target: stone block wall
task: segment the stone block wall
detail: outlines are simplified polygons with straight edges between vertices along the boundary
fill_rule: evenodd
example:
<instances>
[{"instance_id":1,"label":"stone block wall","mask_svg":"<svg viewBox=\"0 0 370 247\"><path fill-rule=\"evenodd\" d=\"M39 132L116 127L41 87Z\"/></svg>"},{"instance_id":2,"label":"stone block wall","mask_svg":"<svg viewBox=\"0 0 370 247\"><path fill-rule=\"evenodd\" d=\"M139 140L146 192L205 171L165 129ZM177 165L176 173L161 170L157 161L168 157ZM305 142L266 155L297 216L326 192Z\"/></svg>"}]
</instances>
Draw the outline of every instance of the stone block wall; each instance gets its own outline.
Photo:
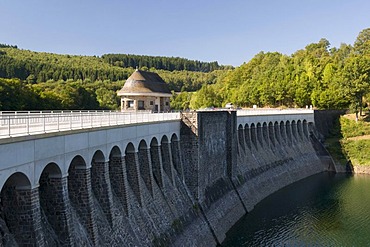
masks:
<instances>
[{"instance_id":1,"label":"stone block wall","mask_svg":"<svg viewBox=\"0 0 370 247\"><path fill-rule=\"evenodd\" d=\"M20 245L46 245L44 234L48 234L41 223L40 209L44 209L48 222L61 239L67 239L60 245L111 246L215 246L222 243L228 230L246 213L251 210L262 199L279 189L301 179L324 170L324 161L319 157L320 153L313 147L304 123L300 121L273 123L256 123L237 126L236 111L205 111L183 113L179 138L163 139L160 143L152 140L150 146L143 145L136 149L131 145L124 154L117 151L107 159L93 160L90 169L79 155L71 162L68 177L54 176L45 173L40 180L40 188L18 189L7 183L1 194L2 212L1 216Z\"/></svg>"}]
</instances>

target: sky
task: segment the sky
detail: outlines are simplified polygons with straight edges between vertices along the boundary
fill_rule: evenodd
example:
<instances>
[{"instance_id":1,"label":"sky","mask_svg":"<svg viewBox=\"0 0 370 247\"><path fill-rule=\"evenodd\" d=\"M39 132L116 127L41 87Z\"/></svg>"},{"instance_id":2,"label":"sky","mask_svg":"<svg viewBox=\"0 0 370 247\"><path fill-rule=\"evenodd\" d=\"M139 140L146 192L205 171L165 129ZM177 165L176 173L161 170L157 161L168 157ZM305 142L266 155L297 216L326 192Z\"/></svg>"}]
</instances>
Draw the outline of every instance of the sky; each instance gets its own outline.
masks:
<instances>
[{"instance_id":1,"label":"sky","mask_svg":"<svg viewBox=\"0 0 370 247\"><path fill-rule=\"evenodd\" d=\"M278 52L289 55L311 43L316 43L322 38L328 39L332 47L339 47L341 43L353 44L360 31L370 27L370 0L364 0L104 0L0 0L0 43L16 45L21 49L66 54L99 56L109 53L118 53L144 55L180 57L208 62L216 61L220 64L238 66L248 61L261 51L268 52Z\"/></svg>"}]
</instances>

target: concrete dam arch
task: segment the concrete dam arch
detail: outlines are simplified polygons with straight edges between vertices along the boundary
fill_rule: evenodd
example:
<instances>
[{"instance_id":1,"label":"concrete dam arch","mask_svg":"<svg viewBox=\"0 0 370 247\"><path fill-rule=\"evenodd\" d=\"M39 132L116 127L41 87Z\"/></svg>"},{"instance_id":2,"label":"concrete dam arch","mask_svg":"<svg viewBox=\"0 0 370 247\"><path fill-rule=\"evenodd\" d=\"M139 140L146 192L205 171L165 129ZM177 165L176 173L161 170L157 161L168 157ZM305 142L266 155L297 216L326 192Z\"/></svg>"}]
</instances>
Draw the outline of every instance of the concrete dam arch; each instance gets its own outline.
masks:
<instances>
[{"instance_id":1,"label":"concrete dam arch","mask_svg":"<svg viewBox=\"0 0 370 247\"><path fill-rule=\"evenodd\" d=\"M0 225L5 235L1 236L3 243L33 246L123 246L127 245L148 246L176 246L181 245L214 246L222 242L228 229L258 202L275 191L295 181L324 170L324 165L312 146L309 134L314 127L313 112L303 112L285 114L270 112L266 114L249 115L233 111L184 112L181 119L155 123L135 124L124 126L99 128L90 130L79 130L51 135L30 136L2 142L0 151L4 155L0 157L1 209Z\"/></svg>"}]
</instances>

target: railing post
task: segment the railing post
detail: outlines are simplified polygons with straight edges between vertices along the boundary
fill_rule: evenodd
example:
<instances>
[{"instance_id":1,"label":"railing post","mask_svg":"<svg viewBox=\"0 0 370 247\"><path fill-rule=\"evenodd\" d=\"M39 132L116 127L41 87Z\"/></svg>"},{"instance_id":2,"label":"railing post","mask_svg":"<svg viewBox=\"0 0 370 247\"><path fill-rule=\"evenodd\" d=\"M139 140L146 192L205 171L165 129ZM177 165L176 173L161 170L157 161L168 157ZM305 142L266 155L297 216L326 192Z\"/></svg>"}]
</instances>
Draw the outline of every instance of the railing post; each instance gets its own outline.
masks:
<instances>
[{"instance_id":1,"label":"railing post","mask_svg":"<svg viewBox=\"0 0 370 247\"><path fill-rule=\"evenodd\" d=\"M10 138L11 134L10 123L10 114L8 117L8 135Z\"/></svg>"},{"instance_id":2,"label":"railing post","mask_svg":"<svg viewBox=\"0 0 370 247\"><path fill-rule=\"evenodd\" d=\"M69 120L70 124L70 130L72 130L72 115L73 114L69 113L69 118L70 122Z\"/></svg>"},{"instance_id":3,"label":"railing post","mask_svg":"<svg viewBox=\"0 0 370 247\"><path fill-rule=\"evenodd\" d=\"M45 133L45 128L46 130L45 123L45 115L44 114L40 115L42 116L43 122L43 133Z\"/></svg>"},{"instance_id":4,"label":"railing post","mask_svg":"<svg viewBox=\"0 0 370 247\"><path fill-rule=\"evenodd\" d=\"M30 134L29 129L30 120L30 116L28 113L27 118L27 134L29 135Z\"/></svg>"},{"instance_id":5,"label":"railing post","mask_svg":"<svg viewBox=\"0 0 370 247\"><path fill-rule=\"evenodd\" d=\"M82 129L83 127L83 118L81 110L80 112L80 123Z\"/></svg>"},{"instance_id":6,"label":"railing post","mask_svg":"<svg viewBox=\"0 0 370 247\"><path fill-rule=\"evenodd\" d=\"M59 117L59 113L57 116L57 130L60 131Z\"/></svg>"}]
</instances>

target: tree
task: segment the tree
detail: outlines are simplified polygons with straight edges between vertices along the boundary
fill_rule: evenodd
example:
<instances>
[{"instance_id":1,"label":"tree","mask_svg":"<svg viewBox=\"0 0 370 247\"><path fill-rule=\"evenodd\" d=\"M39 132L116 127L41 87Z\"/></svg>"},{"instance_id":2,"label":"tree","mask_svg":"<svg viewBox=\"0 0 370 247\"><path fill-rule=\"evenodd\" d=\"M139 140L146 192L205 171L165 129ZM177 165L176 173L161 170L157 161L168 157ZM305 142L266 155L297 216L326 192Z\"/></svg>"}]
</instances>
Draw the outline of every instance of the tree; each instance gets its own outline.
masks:
<instances>
[{"instance_id":1,"label":"tree","mask_svg":"<svg viewBox=\"0 0 370 247\"><path fill-rule=\"evenodd\" d=\"M354 50L357 55L361 55L370 54L370 28L369 28L362 30L357 37L355 42L354 45Z\"/></svg>"}]
</instances>

